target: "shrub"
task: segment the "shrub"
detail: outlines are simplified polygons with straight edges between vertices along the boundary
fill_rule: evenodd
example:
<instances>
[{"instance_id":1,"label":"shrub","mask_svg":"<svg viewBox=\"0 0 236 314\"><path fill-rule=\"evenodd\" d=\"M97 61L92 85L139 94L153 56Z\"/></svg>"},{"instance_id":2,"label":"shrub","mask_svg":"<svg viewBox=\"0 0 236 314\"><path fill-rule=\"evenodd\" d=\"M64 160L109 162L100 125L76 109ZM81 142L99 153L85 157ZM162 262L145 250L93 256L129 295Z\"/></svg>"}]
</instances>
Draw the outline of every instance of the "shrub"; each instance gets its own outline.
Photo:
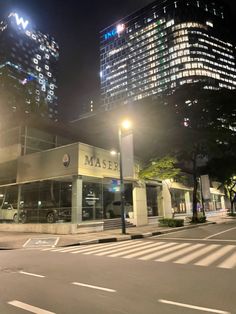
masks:
<instances>
[{"instance_id":1,"label":"shrub","mask_svg":"<svg viewBox=\"0 0 236 314\"><path fill-rule=\"evenodd\" d=\"M232 212L234 213L230 212L226 215L233 217L236 217L236 212Z\"/></svg>"},{"instance_id":2,"label":"shrub","mask_svg":"<svg viewBox=\"0 0 236 314\"><path fill-rule=\"evenodd\" d=\"M206 221L206 216L201 215L203 214L198 214L198 215L197 219L193 221L193 217L190 222L194 224L203 223L207 222Z\"/></svg>"},{"instance_id":3,"label":"shrub","mask_svg":"<svg viewBox=\"0 0 236 314\"><path fill-rule=\"evenodd\" d=\"M184 225L184 219L180 219L166 218L162 218L164 219L160 219L159 222L160 226L176 227L180 227Z\"/></svg>"}]
</instances>

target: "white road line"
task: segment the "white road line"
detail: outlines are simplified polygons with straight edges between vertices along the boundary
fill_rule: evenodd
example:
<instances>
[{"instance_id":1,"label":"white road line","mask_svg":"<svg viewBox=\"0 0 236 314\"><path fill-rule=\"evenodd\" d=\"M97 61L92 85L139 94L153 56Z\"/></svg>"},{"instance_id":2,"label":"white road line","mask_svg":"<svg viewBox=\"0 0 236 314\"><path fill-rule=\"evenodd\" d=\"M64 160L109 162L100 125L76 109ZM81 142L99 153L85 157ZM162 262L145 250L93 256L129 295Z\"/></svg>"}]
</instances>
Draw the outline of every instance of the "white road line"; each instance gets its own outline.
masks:
<instances>
[{"instance_id":1,"label":"white road line","mask_svg":"<svg viewBox=\"0 0 236 314\"><path fill-rule=\"evenodd\" d=\"M146 245L150 243L153 243L151 242L140 242L142 243L131 244L128 246L120 248L121 247L117 248L114 248L110 250L106 250L103 252L97 253L94 255L98 256L101 256L106 255L117 252L123 251L130 248L140 247L140 248L144 247L144 249ZM87 254L89 253L85 253L83 254Z\"/></svg>"},{"instance_id":2,"label":"white road line","mask_svg":"<svg viewBox=\"0 0 236 314\"><path fill-rule=\"evenodd\" d=\"M139 252L127 255L122 257L123 258L129 259L132 258L144 255L151 252L161 250L164 248L166 248L172 246L172 247L176 245L178 243L168 243L160 242L165 244L158 245L158 244L157 242L157 247L147 249L139 251Z\"/></svg>"},{"instance_id":3,"label":"white road line","mask_svg":"<svg viewBox=\"0 0 236 314\"><path fill-rule=\"evenodd\" d=\"M45 278L45 276L32 273L21 271L18 272L21 274L32 276L41 278Z\"/></svg>"},{"instance_id":4,"label":"white road line","mask_svg":"<svg viewBox=\"0 0 236 314\"><path fill-rule=\"evenodd\" d=\"M126 242L110 243L106 245L102 245L96 246L98 245L88 248L88 247L85 249L78 249L77 251L73 252L70 253L75 254L82 252L91 252L92 255L94 251L95 252L99 252L102 251L108 247L120 247L129 245L132 241L128 241ZM139 242L141 241L136 241Z\"/></svg>"},{"instance_id":5,"label":"white road line","mask_svg":"<svg viewBox=\"0 0 236 314\"><path fill-rule=\"evenodd\" d=\"M54 314L56 313L45 310L42 309L25 303L19 302L21 301L14 300L7 303L9 304L22 309L32 313L39 314Z\"/></svg>"},{"instance_id":6,"label":"white road line","mask_svg":"<svg viewBox=\"0 0 236 314\"><path fill-rule=\"evenodd\" d=\"M76 250L79 252L79 251L92 250L100 248L108 247L116 245L120 245L123 243L117 242L113 243L97 244L96 245L92 244L93 245L83 245L79 247L77 246L78 247L62 248L60 249L62 250L57 250L61 252L66 252ZM128 241L126 242L130 242L132 241Z\"/></svg>"},{"instance_id":7,"label":"white road line","mask_svg":"<svg viewBox=\"0 0 236 314\"><path fill-rule=\"evenodd\" d=\"M100 290L108 292L117 292L116 290L102 287L98 286L90 285L82 283L76 282L72 282L73 286L74 285L90 288L93 289Z\"/></svg>"},{"instance_id":8,"label":"white road line","mask_svg":"<svg viewBox=\"0 0 236 314\"><path fill-rule=\"evenodd\" d=\"M162 250L162 249L158 251L151 254L147 255L144 256L139 258L139 260L150 260L157 257L168 253L173 251L177 251L179 249L187 246L189 244L185 243L184 244L180 244L173 246L170 247L166 249Z\"/></svg>"},{"instance_id":9,"label":"white road line","mask_svg":"<svg viewBox=\"0 0 236 314\"><path fill-rule=\"evenodd\" d=\"M140 252L140 248L141 250L144 248L137 247L139 248L134 248L127 250L124 252L119 252L108 256L111 257L118 257L124 255L128 254L126 253L138 252L136 251ZM162 242L158 242L160 243L155 243L149 244L145 246L145 250L147 248L157 247L161 245L162 244L164 243Z\"/></svg>"},{"instance_id":10,"label":"white road line","mask_svg":"<svg viewBox=\"0 0 236 314\"><path fill-rule=\"evenodd\" d=\"M157 301L161 303L173 305L186 308L194 309L196 310L208 312L220 314L230 314L230 312L220 310L209 308L197 306L192 305L183 303L176 302L160 299Z\"/></svg>"},{"instance_id":11,"label":"white road line","mask_svg":"<svg viewBox=\"0 0 236 314\"><path fill-rule=\"evenodd\" d=\"M196 263L193 265L204 266L208 266L210 265L219 259L224 255L231 251L236 247L232 245L228 245L221 248L215 252L208 256L200 260Z\"/></svg>"},{"instance_id":12,"label":"white road line","mask_svg":"<svg viewBox=\"0 0 236 314\"><path fill-rule=\"evenodd\" d=\"M189 243L190 247L189 246L186 248L180 250L176 252L174 252L170 254L168 254L168 255L155 260L155 261L162 262L166 262L176 258L182 255L186 255L185 254L190 252L203 246L203 244L192 245L190 244Z\"/></svg>"},{"instance_id":13,"label":"white road line","mask_svg":"<svg viewBox=\"0 0 236 314\"><path fill-rule=\"evenodd\" d=\"M236 228L236 227L232 228L231 228L218 233L212 235L205 238L204 237L204 241L205 239L209 239L214 237L218 235L220 235L224 233L228 232L232 230L235 230Z\"/></svg>"},{"instance_id":14,"label":"white road line","mask_svg":"<svg viewBox=\"0 0 236 314\"><path fill-rule=\"evenodd\" d=\"M95 248L99 248L109 246L116 244L121 244L118 242L114 242L116 243L107 243L99 244L83 245L79 245L67 247L63 247L56 249L52 249L53 252L63 252L63 253L75 250L86 250L90 249L90 250Z\"/></svg>"},{"instance_id":15,"label":"white road line","mask_svg":"<svg viewBox=\"0 0 236 314\"><path fill-rule=\"evenodd\" d=\"M181 229L183 230L179 230L177 231L171 232L171 234L175 234L176 233L188 231L188 229ZM153 238L158 238L163 236L163 234L158 235L151 237ZM166 231L170 230L174 230L172 229L169 229Z\"/></svg>"},{"instance_id":16,"label":"white road line","mask_svg":"<svg viewBox=\"0 0 236 314\"><path fill-rule=\"evenodd\" d=\"M53 246L54 247L56 247L58 243L60 238L58 236Z\"/></svg>"},{"instance_id":17,"label":"white road line","mask_svg":"<svg viewBox=\"0 0 236 314\"><path fill-rule=\"evenodd\" d=\"M181 264L185 264L190 262L199 257L200 257L205 254L219 247L220 246L215 244L207 246L206 246L199 250L198 250L195 252L186 256L186 257L181 258L173 262L176 263Z\"/></svg>"},{"instance_id":18,"label":"white road line","mask_svg":"<svg viewBox=\"0 0 236 314\"><path fill-rule=\"evenodd\" d=\"M138 241L134 243L132 243L132 241L128 243L123 243L118 246L119 245L109 247L109 249L113 249L111 250L122 248L122 249L126 247L134 246L139 244L139 245L143 243L144 242ZM103 248L101 249L96 249L89 252L83 253L83 254L87 255L92 254L96 254L102 252L107 251L107 248Z\"/></svg>"},{"instance_id":19,"label":"white road line","mask_svg":"<svg viewBox=\"0 0 236 314\"><path fill-rule=\"evenodd\" d=\"M31 238L29 239L24 243L23 247L25 247L31 240Z\"/></svg>"},{"instance_id":20,"label":"white road line","mask_svg":"<svg viewBox=\"0 0 236 314\"><path fill-rule=\"evenodd\" d=\"M177 241L175 240L190 241L195 241L199 242L200 241L217 242L232 242L236 243L236 240L232 240L216 239L212 239L198 238L200 239L196 238L179 238L173 237L173 238L168 237L164 238L164 237L160 239L162 240L172 240Z\"/></svg>"},{"instance_id":21,"label":"white road line","mask_svg":"<svg viewBox=\"0 0 236 314\"><path fill-rule=\"evenodd\" d=\"M235 267L236 265L236 253L233 254L223 262L216 267L222 268L226 268L229 269Z\"/></svg>"}]
</instances>

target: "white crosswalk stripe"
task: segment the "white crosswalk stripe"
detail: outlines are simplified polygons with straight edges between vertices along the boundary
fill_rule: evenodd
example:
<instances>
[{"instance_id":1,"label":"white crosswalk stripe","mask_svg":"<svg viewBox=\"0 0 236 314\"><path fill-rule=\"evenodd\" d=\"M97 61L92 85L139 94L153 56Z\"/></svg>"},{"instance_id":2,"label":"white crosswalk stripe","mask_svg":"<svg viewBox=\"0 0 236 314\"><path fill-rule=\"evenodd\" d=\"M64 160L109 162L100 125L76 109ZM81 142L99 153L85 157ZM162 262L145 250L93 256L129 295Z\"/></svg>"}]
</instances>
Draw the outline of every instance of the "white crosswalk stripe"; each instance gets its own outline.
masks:
<instances>
[{"instance_id":1,"label":"white crosswalk stripe","mask_svg":"<svg viewBox=\"0 0 236 314\"><path fill-rule=\"evenodd\" d=\"M201 249L194 252L193 253L181 258L174 262L177 263L182 264L186 264L191 262L199 257L200 257L205 254L219 247L219 245L213 245L206 246Z\"/></svg>"},{"instance_id":2,"label":"white crosswalk stripe","mask_svg":"<svg viewBox=\"0 0 236 314\"><path fill-rule=\"evenodd\" d=\"M77 246L65 248L52 248L46 250L51 252L60 253L88 255L104 256L113 258L136 259L143 261L168 262L179 264L190 264L203 267L212 266L220 268L231 269L236 267L236 245L224 245L204 243L190 243L161 241L159 242L139 240L131 241L120 242L91 245ZM41 251L46 251L45 249L41 249Z\"/></svg>"},{"instance_id":3,"label":"white crosswalk stripe","mask_svg":"<svg viewBox=\"0 0 236 314\"><path fill-rule=\"evenodd\" d=\"M187 253L192 251L198 249L198 248L203 246L203 244L191 245L190 243L189 246L186 248L176 252L172 253L168 255L155 260L155 261L164 262L171 261L171 260L176 258Z\"/></svg>"},{"instance_id":4,"label":"white crosswalk stripe","mask_svg":"<svg viewBox=\"0 0 236 314\"><path fill-rule=\"evenodd\" d=\"M195 265L203 266L207 266L213 263L219 259L225 254L233 250L235 246L231 245L227 245L225 246L220 248L220 249L213 253L209 256L206 257L195 263Z\"/></svg>"},{"instance_id":5,"label":"white crosswalk stripe","mask_svg":"<svg viewBox=\"0 0 236 314\"><path fill-rule=\"evenodd\" d=\"M220 268L232 268L236 266L236 253L233 253L232 255L219 265L217 266Z\"/></svg>"}]
</instances>

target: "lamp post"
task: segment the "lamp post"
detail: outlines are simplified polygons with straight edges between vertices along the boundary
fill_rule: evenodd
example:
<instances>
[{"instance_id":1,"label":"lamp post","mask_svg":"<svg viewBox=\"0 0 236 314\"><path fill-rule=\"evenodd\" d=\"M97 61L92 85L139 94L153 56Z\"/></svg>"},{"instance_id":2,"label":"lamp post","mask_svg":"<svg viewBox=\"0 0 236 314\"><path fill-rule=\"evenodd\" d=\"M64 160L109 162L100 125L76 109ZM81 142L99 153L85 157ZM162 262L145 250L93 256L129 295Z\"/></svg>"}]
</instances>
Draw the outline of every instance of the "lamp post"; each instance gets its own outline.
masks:
<instances>
[{"instance_id":1,"label":"lamp post","mask_svg":"<svg viewBox=\"0 0 236 314\"><path fill-rule=\"evenodd\" d=\"M120 175L120 186L121 204L121 218L122 230L122 234L126 234L125 212L125 203L124 184L123 172L122 161L122 131L123 129L126 130L130 129L131 125L130 121L126 120L124 121L123 121L119 127L118 131L119 143L119 153L120 151L119 157Z\"/></svg>"}]
</instances>

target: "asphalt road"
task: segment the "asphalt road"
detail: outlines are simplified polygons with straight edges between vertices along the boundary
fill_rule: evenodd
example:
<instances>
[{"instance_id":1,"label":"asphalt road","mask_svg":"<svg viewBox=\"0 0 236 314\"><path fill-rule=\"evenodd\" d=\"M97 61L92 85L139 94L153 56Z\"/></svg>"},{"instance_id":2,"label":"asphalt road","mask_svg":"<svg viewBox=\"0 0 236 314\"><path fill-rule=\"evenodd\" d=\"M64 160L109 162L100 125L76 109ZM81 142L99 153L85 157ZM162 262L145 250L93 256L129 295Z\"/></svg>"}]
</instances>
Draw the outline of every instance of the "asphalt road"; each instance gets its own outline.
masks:
<instances>
[{"instance_id":1,"label":"asphalt road","mask_svg":"<svg viewBox=\"0 0 236 314\"><path fill-rule=\"evenodd\" d=\"M7 251L0 251L0 314L24 314L28 313L47 314L114 314L122 313L137 314L190 314L203 313L236 314L235 286L236 272L236 223L219 225L212 225L190 230L173 233L169 235L138 240L66 248L30 249Z\"/></svg>"}]
</instances>

